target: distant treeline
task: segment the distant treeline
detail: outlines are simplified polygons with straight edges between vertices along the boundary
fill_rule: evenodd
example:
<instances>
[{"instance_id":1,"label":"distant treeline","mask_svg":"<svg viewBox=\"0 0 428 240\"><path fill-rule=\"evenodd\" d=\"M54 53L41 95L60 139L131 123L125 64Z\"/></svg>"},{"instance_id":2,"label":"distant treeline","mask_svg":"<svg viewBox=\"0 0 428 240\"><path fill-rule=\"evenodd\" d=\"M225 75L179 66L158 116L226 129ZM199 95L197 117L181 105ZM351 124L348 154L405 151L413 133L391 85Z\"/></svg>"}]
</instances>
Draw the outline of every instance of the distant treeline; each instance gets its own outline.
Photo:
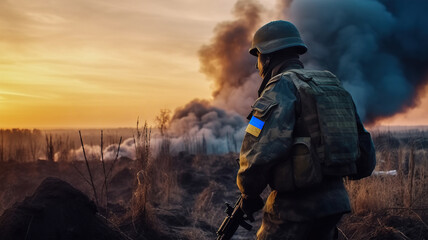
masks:
<instances>
[{"instance_id":1,"label":"distant treeline","mask_svg":"<svg viewBox=\"0 0 428 240\"><path fill-rule=\"evenodd\" d=\"M18 129L0 129L0 162L24 162L35 161L40 159L54 161L68 161L70 157L70 151L81 147L78 130L60 130ZM425 153L428 148L428 134L424 131L373 131L372 135L377 151L385 153L378 160L378 168L386 170L391 169L401 169L406 172L408 158L408 152L410 151L416 155L416 162L423 161L417 156ZM127 128L119 128L103 130L103 136L104 146L118 143L120 138L126 139L133 137L133 129ZM86 145L100 145L100 129L88 129L82 131L83 140ZM239 150L240 146L233 148Z\"/></svg>"},{"instance_id":2,"label":"distant treeline","mask_svg":"<svg viewBox=\"0 0 428 240\"><path fill-rule=\"evenodd\" d=\"M27 162L39 160L62 161L68 161L70 150L80 148L80 140L78 134L78 130L56 130L24 129L19 129L0 129L0 162ZM132 137L132 129L127 128L111 129L104 130L104 143L107 145L118 142L120 137ZM88 130L82 130L82 135L84 139L84 143L90 145L100 145L100 130L96 129L90 129Z\"/></svg>"},{"instance_id":3,"label":"distant treeline","mask_svg":"<svg viewBox=\"0 0 428 240\"><path fill-rule=\"evenodd\" d=\"M9 161L15 161L22 162L36 160L40 154L42 150L42 146L41 144L43 137L41 130L35 129L31 130L27 129L0 129L0 162Z\"/></svg>"}]
</instances>

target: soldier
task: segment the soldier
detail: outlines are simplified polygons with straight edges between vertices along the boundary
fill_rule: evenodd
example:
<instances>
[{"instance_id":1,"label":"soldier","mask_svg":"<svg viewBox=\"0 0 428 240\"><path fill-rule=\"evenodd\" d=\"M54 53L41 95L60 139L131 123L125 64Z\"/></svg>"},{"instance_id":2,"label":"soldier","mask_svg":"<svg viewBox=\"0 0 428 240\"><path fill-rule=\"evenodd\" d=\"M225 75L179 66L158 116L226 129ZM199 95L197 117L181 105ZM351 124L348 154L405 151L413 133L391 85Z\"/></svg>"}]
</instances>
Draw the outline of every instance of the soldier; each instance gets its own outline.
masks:
<instances>
[{"instance_id":1,"label":"soldier","mask_svg":"<svg viewBox=\"0 0 428 240\"><path fill-rule=\"evenodd\" d=\"M343 177L358 179L371 175L376 163L373 143L370 135L365 129L356 111L354 103L350 95L341 85L338 79L329 71L305 70L298 56L307 52L307 47L302 40L297 29L292 23L285 21L274 21L263 26L255 33L249 53L257 57L257 68L263 81L258 92L259 97L253 105L240 154L240 168L237 175L237 184L242 194L241 210L251 219L253 213L264 207L262 224L257 233L257 239L337 239L337 224L343 214L351 211L350 202L343 181ZM272 190L265 204L259 196L268 184Z\"/></svg>"}]
</instances>

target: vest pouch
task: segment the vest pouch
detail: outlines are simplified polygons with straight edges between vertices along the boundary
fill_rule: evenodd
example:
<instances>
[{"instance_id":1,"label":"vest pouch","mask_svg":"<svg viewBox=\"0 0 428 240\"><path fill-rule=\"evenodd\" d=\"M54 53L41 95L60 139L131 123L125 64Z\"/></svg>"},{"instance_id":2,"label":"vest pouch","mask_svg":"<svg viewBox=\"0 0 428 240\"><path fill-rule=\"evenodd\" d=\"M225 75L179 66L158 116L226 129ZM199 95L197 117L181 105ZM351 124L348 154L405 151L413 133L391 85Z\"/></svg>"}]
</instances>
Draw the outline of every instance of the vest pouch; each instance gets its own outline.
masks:
<instances>
[{"instance_id":1,"label":"vest pouch","mask_svg":"<svg viewBox=\"0 0 428 240\"><path fill-rule=\"evenodd\" d=\"M284 159L283 161L276 165L272 168L272 178L269 184L271 188L278 191L279 192L287 192L296 190L296 187L294 183L293 170L293 165L291 159Z\"/></svg>"},{"instance_id":2,"label":"vest pouch","mask_svg":"<svg viewBox=\"0 0 428 240\"><path fill-rule=\"evenodd\" d=\"M314 149L311 146L311 142L310 137L297 137L294 141L290 158L286 159L274 167L272 171L272 179L270 183L271 188L280 192L289 192L298 189L313 187L321 183L322 179L322 171Z\"/></svg>"},{"instance_id":3,"label":"vest pouch","mask_svg":"<svg viewBox=\"0 0 428 240\"><path fill-rule=\"evenodd\" d=\"M297 137L294 142L292 150L292 158L294 183L297 189L303 188L312 187L317 185L321 183L322 179L322 173L320 165L317 159L317 155L311 145L311 137Z\"/></svg>"}]
</instances>

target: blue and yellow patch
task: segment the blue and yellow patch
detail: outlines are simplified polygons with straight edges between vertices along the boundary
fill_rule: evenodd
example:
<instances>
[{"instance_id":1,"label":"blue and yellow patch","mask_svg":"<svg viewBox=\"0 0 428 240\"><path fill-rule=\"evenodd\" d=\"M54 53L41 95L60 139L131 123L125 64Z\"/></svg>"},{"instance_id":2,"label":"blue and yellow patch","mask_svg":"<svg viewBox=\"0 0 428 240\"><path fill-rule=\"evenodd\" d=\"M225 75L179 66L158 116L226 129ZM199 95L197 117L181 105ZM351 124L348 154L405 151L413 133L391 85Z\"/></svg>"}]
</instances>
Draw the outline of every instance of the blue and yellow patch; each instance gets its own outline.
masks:
<instances>
[{"instance_id":1,"label":"blue and yellow patch","mask_svg":"<svg viewBox=\"0 0 428 240\"><path fill-rule=\"evenodd\" d=\"M252 117L249 123L249 124L246 129L246 132L256 137L260 136L258 135L260 134L265 122L253 116Z\"/></svg>"}]
</instances>

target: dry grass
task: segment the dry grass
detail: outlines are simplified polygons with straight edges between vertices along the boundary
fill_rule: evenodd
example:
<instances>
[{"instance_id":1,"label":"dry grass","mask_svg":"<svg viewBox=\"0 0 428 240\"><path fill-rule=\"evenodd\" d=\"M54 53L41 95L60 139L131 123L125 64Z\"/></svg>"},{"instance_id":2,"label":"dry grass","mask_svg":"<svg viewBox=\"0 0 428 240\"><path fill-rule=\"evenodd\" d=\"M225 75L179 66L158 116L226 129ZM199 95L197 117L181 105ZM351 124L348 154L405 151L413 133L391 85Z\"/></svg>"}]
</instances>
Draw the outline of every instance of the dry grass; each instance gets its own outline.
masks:
<instances>
[{"instance_id":1,"label":"dry grass","mask_svg":"<svg viewBox=\"0 0 428 240\"><path fill-rule=\"evenodd\" d=\"M185 237L185 239L192 240L198 240L209 239L207 235L203 230L196 228L189 228L184 231L183 237Z\"/></svg>"},{"instance_id":2,"label":"dry grass","mask_svg":"<svg viewBox=\"0 0 428 240\"><path fill-rule=\"evenodd\" d=\"M341 225L343 231L341 239L427 239L428 227L426 223L428 210L428 170L427 146L424 137L394 136L389 133L375 137L376 153L378 163L376 169L385 171L396 170L398 175L382 175L374 176L358 181L346 181L346 185L350 198L354 214L345 216Z\"/></svg>"},{"instance_id":3,"label":"dry grass","mask_svg":"<svg viewBox=\"0 0 428 240\"><path fill-rule=\"evenodd\" d=\"M133 220L133 236L137 239L148 230L171 234L171 229L175 229L181 239L210 239L225 216L223 201L233 202L237 196L235 181L237 167L235 161L237 154L219 156L207 155L206 142L194 143L190 137L187 149L193 149L197 155L189 154L178 157L172 156L170 152L170 141L165 133L156 153L151 151L151 129L145 123L142 128L137 130L135 140L137 161L123 162L133 167L132 178L136 172L132 201L121 203L129 211L126 215ZM423 229L426 218L417 209L428 208L427 196L428 192L428 146L424 136L417 136L410 134L395 135L388 133L375 136L378 164L376 170L397 170L397 176L374 176L358 181L347 181L346 183L354 213L348 216L346 224L342 229L349 239L368 239L389 234L400 236L400 231L408 237L410 233L389 222L397 218L409 219ZM31 154L31 143L28 139L25 151L9 142L9 138L3 130L3 142L0 134L0 153L5 161L25 161L20 154L24 152L31 160L34 150L39 147L39 155L44 155L44 134L40 138L40 146L33 149ZM3 191L0 195L0 210L10 206L14 186L2 186ZM100 187L105 181L100 162L89 161L90 166L94 171L95 184ZM74 144L65 137L60 138L54 135L53 140L56 151L65 150ZM177 220L165 221L166 212L170 215L185 220L184 226L177 226ZM70 166L66 159L63 163L57 163L59 172L65 172ZM108 218L119 225L124 220L113 214ZM18 140L29 136L27 132L22 134L15 131L16 135L13 139ZM23 181L13 176L0 175L0 180L7 177L12 182ZM77 166L84 172L84 162L79 162ZM82 185L85 192L90 193L88 185ZM186 174L190 178L184 182L182 177ZM96 142L88 140L89 144L98 142L99 134ZM44 173L33 171L38 176ZM55 145L60 139L64 143ZM35 178L27 174L28 178Z\"/></svg>"},{"instance_id":4,"label":"dry grass","mask_svg":"<svg viewBox=\"0 0 428 240\"><path fill-rule=\"evenodd\" d=\"M223 193L228 190L224 186L217 183L213 181L209 181L209 186L204 189L196 198L192 214L193 218L197 221L203 221L209 225L215 227L220 226L221 222L225 216L225 214L222 209L218 209L218 202L224 199Z\"/></svg>"},{"instance_id":5,"label":"dry grass","mask_svg":"<svg viewBox=\"0 0 428 240\"><path fill-rule=\"evenodd\" d=\"M149 228L161 232L159 229L159 220L156 215L156 209L162 207L168 207L170 204L180 202L182 193L180 188L178 187L176 166L174 166L172 155L170 153L170 141L166 135L163 136L158 154L152 154L151 141L151 128L145 123L140 131L137 121L137 133L134 138L134 142L136 147L136 153L139 170L137 174L137 185L134 191L131 203L131 210L134 227L137 231ZM165 126L162 131L166 131Z\"/></svg>"},{"instance_id":6,"label":"dry grass","mask_svg":"<svg viewBox=\"0 0 428 240\"><path fill-rule=\"evenodd\" d=\"M352 206L355 213L360 213L370 211L376 211L384 209L397 208L419 208L428 207L426 196L428 192L428 174L426 164L428 160L426 157L426 150L415 150L401 148L395 151L400 153L398 161L401 167L410 159L414 158L414 171L411 170L405 171L405 166L400 168L395 176L388 175L380 176L374 176L358 181L347 181L346 184L350 197ZM385 157L389 157L394 151L386 149L382 151L377 151L377 157L378 161L384 161Z\"/></svg>"}]
</instances>

